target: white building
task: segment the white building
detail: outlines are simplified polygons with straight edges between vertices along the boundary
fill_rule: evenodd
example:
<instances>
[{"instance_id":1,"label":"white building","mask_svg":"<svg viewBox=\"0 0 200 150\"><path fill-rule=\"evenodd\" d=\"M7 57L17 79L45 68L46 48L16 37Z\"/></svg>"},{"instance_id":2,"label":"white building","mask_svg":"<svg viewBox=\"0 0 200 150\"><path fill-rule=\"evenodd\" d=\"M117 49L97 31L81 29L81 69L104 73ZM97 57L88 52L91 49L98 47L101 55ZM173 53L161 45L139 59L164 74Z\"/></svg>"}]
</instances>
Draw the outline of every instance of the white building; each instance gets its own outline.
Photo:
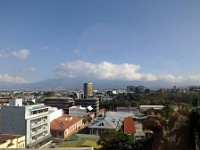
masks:
<instances>
[{"instance_id":1,"label":"white building","mask_svg":"<svg viewBox=\"0 0 200 150\"><path fill-rule=\"evenodd\" d=\"M12 134L25 135L26 139L26 147L40 147L50 141L51 141L50 128L49 116L48 111L49 107L48 107L43 104L24 106L20 105L21 103L19 99L10 100L10 106L2 106L0 110L1 122L0 121L1 127L1 133L8 134Z\"/></svg>"},{"instance_id":2,"label":"white building","mask_svg":"<svg viewBox=\"0 0 200 150\"><path fill-rule=\"evenodd\" d=\"M144 111L150 109L163 109L165 107L162 105L141 105L139 106L140 110Z\"/></svg>"},{"instance_id":3,"label":"white building","mask_svg":"<svg viewBox=\"0 0 200 150\"><path fill-rule=\"evenodd\" d=\"M49 107L49 112L48 110L50 118L50 122L59 117L63 115L64 113L65 112L61 109L56 108L58 107Z\"/></svg>"},{"instance_id":4,"label":"white building","mask_svg":"<svg viewBox=\"0 0 200 150\"><path fill-rule=\"evenodd\" d=\"M71 106L73 107L69 107L69 115L72 116L81 117L86 115L87 113L87 108L86 107L76 106Z\"/></svg>"}]
</instances>

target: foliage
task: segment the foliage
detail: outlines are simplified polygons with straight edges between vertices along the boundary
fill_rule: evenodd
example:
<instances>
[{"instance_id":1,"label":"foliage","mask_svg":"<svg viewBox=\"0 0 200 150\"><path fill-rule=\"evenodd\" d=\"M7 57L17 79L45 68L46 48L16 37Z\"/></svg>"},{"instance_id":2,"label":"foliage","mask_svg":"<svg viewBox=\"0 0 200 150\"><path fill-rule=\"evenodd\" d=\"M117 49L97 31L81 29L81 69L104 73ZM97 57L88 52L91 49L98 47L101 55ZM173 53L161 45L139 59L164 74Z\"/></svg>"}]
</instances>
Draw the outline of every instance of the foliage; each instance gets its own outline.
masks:
<instances>
[{"instance_id":1,"label":"foliage","mask_svg":"<svg viewBox=\"0 0 200 150\"><path fill-rule=\"evenodd\" d=\"M44 94L44 97L51 97L55 96L55 92L51 91L47 91L49 92L44 92L43 96Z\"/></svg>"},{"instance_id":2,"label":"foliage","mask_svg":"<svg viewBox=\"0 0 200 150\"><path fill-rule=\"evenodd\" d=\"M134 139L132 135L127 135L122 133L122 132L107 131L100 134L100 139L98 140L98 144L102 145L104 147L101 149L106 150L110 149L117 150L135 150L133 149L138 150L142 150L143 148L141 144L134 141Z\"/></svg>"}]
</instances>

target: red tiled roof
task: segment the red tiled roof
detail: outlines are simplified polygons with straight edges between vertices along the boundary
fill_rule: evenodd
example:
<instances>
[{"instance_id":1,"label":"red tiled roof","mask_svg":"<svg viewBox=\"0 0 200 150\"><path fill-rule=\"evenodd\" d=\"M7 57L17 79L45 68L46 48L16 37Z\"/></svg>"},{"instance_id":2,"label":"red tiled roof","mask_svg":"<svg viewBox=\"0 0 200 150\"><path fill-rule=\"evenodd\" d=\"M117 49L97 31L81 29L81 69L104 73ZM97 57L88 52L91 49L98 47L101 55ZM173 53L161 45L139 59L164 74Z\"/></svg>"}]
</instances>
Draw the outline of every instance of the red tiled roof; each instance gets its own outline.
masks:
<instances>
[{"instance_id":1,"label":"red tiled roof","mask_svg":"<svg viewBox=\"0 0 200 150\"><path fill-rule=\"evenodd\" d=\"M124 119L124 133L127 134L132 134L136 133L136 131L134 121L132 117L127 117L125 118Z\"/></svg>"},{"instance_id":2,"label":"red tiled roof","mask_svg":"<svg viewBox=\"0 0 200 150\"><path fill-rule=\"evenodd\" d=\"M101 113L104 113L105 111L105 109L103 108L101 109L99 109L100 114Z\"/></svg>"},{"instance_id":3,"label":"red tiled roof","mask_svg":"<svg viewBox=\"0 0 200 150\"><path fill-rule=\"evenodd\" d=\"M63 131L65 130L74 124L83 119L80 117L73 117L65 114L63 115L62 116L57 118L58 119L53 119L55 120L51 121L50 125L50 129L52 130L56 130Z\"/></svg>"},{"instance_id":4,"label":"red tiled roof","mask_svg":"<svg viewBox=\"0 0 200 150\"><path fill-rule=\"evenodd\" d=\"M0 103L8 103L9 101L4 99L0 99Z\"/></svg>"}]
</instances>

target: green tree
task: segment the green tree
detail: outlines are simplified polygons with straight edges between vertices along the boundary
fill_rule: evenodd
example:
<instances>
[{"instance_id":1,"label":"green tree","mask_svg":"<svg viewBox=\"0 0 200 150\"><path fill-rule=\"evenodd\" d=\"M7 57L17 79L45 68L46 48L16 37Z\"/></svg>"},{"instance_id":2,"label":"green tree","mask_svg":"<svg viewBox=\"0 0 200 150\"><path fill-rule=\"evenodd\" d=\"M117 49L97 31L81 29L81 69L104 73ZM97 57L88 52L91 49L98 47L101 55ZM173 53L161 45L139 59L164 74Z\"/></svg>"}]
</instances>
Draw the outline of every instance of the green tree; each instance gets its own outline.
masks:
<instances>
[{"instance_id":1,"label":"green tree","mask_svg":"<svg viewBox=\"0 0 200 150\"><path fill-rule=\"evenodd\" d=\"M141 144L134 141L134 139L132 135L128 135L121 133L123 132L106 131L101 134L100 133L100 137L97 143L103 146L102 150L142 150L143 148Z\"/></svg>"}]
</instances>

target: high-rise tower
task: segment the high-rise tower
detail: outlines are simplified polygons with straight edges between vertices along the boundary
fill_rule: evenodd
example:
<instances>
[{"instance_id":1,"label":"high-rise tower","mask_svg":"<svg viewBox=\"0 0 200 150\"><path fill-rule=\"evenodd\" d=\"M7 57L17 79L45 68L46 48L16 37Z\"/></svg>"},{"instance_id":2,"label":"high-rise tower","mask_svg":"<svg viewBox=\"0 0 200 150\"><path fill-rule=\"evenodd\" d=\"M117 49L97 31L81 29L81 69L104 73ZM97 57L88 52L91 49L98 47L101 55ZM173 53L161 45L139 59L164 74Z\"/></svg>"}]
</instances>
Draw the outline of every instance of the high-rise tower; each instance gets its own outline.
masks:
<instances>
[{"instance_id":1,"label":"high-rise tower","mask_svg":"<svg viewBox=\"0 0 200 150\"><path fill-rule=\"evenodd\" d=\"M83 86L84 93L84 97L86 98L94 96L93 95L93 87L92 83L84 83L84 88Z\"/></svg>"}]
</instances>

